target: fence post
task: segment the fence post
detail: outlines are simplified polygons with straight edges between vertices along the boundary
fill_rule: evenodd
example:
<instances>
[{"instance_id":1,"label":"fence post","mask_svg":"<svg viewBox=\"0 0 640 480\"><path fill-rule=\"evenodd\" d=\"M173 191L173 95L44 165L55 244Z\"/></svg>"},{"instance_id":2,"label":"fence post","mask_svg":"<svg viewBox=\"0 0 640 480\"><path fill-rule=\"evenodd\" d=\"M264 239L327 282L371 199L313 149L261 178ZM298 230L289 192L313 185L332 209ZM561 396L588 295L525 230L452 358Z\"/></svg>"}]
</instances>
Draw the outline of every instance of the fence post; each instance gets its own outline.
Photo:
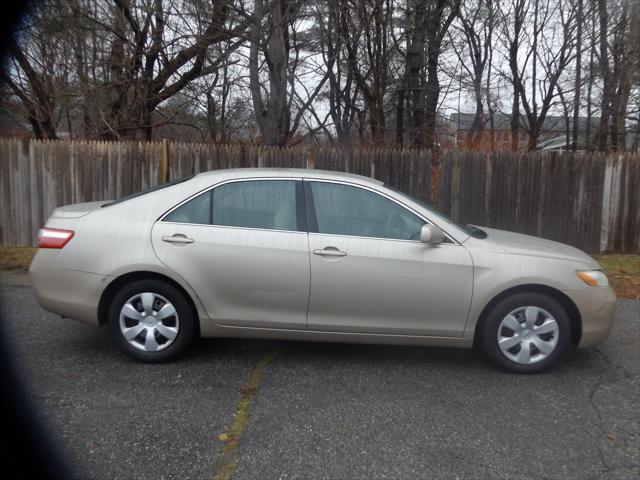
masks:
<instances>
[{"instance_id":1,"label":"fence post","mask_svg":"<svg viewBox=\"0 0 640 480\"><path fill-rule=\"evenodd\" d=\"M259 147L257 151L257 167L260 168L264 168L265 164L264 160L264 156L268 153L266 151Z\"/></svg>"},{"instance_id":2,"label":"fence post","mask_svg":"<svg viewBox=\"0 0 640 480\"><path fill-rule=\"evenodd\" d=\"M160 166L159 173L159 184L167 183L169 180L169 146L167 140L163 138L162 143L162 153Z\"/></svg>"},{"instance_id":3,"label":"fence post","mask_svg":"<svg viewBox=\"0 0 640 480\"><path fill-rule=\"evenodd\" d=\"M309 169L315 169L316 161L314 153L311 149L307 149L306 162L306 168Z\"/></svg>"}]
</instances>

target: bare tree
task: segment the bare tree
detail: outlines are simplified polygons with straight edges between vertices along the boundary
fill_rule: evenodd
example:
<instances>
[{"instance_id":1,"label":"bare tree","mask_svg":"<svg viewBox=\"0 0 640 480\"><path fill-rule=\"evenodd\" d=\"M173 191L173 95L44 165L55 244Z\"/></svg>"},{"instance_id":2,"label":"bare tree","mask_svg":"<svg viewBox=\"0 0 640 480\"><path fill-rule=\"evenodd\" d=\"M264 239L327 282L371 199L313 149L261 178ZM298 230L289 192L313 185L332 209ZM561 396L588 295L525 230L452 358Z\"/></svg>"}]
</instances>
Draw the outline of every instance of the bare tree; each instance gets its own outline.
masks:
<instances>
[{"instance_id":1,"label":"bare tree","mask_svg":"<svg viewBox=\"0 0 640 480\"><path fill-rule=\"evenodd\" d=\"M575 59L575 6L570 1L544 2L537 0L515 0L513 7L513 25L505 27L505 36L509 46L509 66L514 93L511 113L512 149L517 150L519 143L519 131L522 125L528 134L527 150L532 150L536 148L545 120L559 93L558 89L560 77ZM521 122L521 107L524 111L524 122ZM538 74L542 68L542 77ZM531 24L526 24L529 17ZM508 16L503 16L504 22Z\"/></svg>"},{"instance_id":2,"label":"bare tree","mask_svg":"<svg viewBox=\"0 0 640 480\"><path fill-rule=\"evenodd\" d=\"M495 111L509 112L511 149L519 149L523 132L528 136L527 149L535 149L551 117L560 116L574 150L585 137L588 147L623 150L633 142L629 132L638 121L640 4L637 0L439 0L327 0L319 3L296 0L103 0L45 0L25 21L9 49L10 55L4 75L6 98L0 99L4 108L28 121L35 136L42 138L77 137L111 139L151 139L163 135L206 140L211 142L258 141L272 145L291 145L302 141L379 144L393 141L390 127L395 123L395 144L431 148L444 143L435 119L454 106L452 85L460 85L457 101L474 114L464 142L470 148L483 148L486 128L491 127L491 149L496 148ZM586 133L580 116L586 105Z\"/></svg>"},{"instance_id":3,"label":"bare tree","mask_svg":"<svg viewBox=\"0 0 640 480\"><path fill-rule=\"evenodd\" d=\"M23 27L19 29L17 37L8 44L8 50L11 56L9 69L3 74L3 79L12 93L21 102L13 105L30 124L36 137L44 139L56 139L59 111L55 109L60 100L60 93L66 81L67 70L60 67L65 51L62 40L63 36L60 25L56 20L56 9L62 6L56 1L44 5L24 19Z\"/></svg>"},{"instance_id":4,"label":"bare tree","mask_svg":"<svg viewBox=\"0 0 640 480\"><path fill-rule=\"evenodd\" d=\"M520 65L519 61L520 49L529 7L529 0L512 0L510 4L505 8L501 8L501 24L503 29L502 33L503 41L506 47L510 74L510 81L512 85L512 98L510 127L511 131L511 149L514 151L518 150L520 137L520 92L522 88L522 82L523 70Z\"/></svg>"},{"instance_id":5,"label":"bare tree","mask_svg":"<svg viewBox=\"0 0 640 480\"><path fill-rule=\"evenodd\" d=\"M493 44L493 35L496 22L496 15L495 6L492 0L479 0L475 3L465 3L461 6L458 16L460 24L457 28L463 36L464 44L461 48L456 47L456 42L452 39L452 44L461 65L469 77L475 103L475 117L467 134L466 145L472 148L478 148L482 146L483 134L487 120L485 112L485 102L491 110L489 89L491 82L489 65L492 60Z\"/></svg>"},{"instance_id":6,"label":"bare tree","mask_svg":"<svg viewBox=\"0 0 640 480\"><path fill-rule=\"evenodd\" d=\"M250 50L250 86L257 123L262 134L263 143L271 145L282 145L286 143L289 137L291 126L291 114L288 102L288 66L291 47L289 37L289 28L299 6L297 2L291 2L284 0L275 0L267 4L266 10L263 0L254 0L252 39ZM266 100L263 96L260 74L259 52L263 53L268 72L268 83L269 87Z\"/></svg>"},{"instance_id":7,"label":"bare tree","mask_svg":"<svg viewBox=\"0 0 640 480\"><path fill-rule=\"evenodd\" d=\"M232 83L229 70L229 64L225 63L222 68L214 73L213 78L203 91L206 98L207 123L209 128L209 137L212 143L225 143L228 139L227 116ZM218 93L215 96L214 92Z\"/></svg>"},{"instance_id":8,"label":"bare tree","mask_svg":"<svg viewBox=\"0 0 640 480\"><path fill-rule=\"evenodd\" d=\"M598 0L599 40L599 64L603 88L600 107L601 115L597 136L597 145L600 150L606 150L610 147L614 149L624 149L626 145L625 132L625 124L628 104L633 79L637 76L639 43L638 23L640 19L639 7L637 3L629 0L621 0L617 2L608 2L604 0Z\"/></svg>"},{"instance_id":9,"label":"bare tree","mask_svg":"<svg viewBox=\"0 0 640 480\"><path fill-rule=\"evenodd\" d=\"M444 39L460 7L461 0L411 0L407 2L406 25L406 58L405 77L403 87L407 93L407 112L411 129L411 145L432 148L436 145L436 119L440 95L439 64Z\"/></svg>"},{"instance_id":10,"label":"bare tree","mask_svg":"<svg viewBox=\"0 0 640 480\"><path fill-rule=\"evenodd\" d=\"M614 30L614 37L611 49L613 64L613 79L614 93L611 106L612 121L611 130L611 146L613 150L626 150L626 124L630 95L633 82L637 80L638 70L640 66L638 59L640 52L640 5L636 2L625 1L623 5L621 14Z\"/></svg>"},{"instance_id":11,"label":"bare tree","mask_svg":"<svg viewBox=\"0 0 640 480\"><path fill-rule=\"evenodd\" d=\"M539 0L535 0L534 15L533 39L531 47L532 71L530 101L527 95L524 83L520 82L520 97L526 116L529 139L528 144L529 151L535 149L547 115L558 92L558 81L567 67L574 59L575 38L573 32L575 28L575 9L572 2L559 1L553 5L546 4L541 8ZM546 22L557 21L560 32L558 36L542 35L542 31ZM538 80L537 73L538 64L543 68L543 78ZM540 51L538 44L541 40L543 47ZM540 94L540 104L538 104L537 94Z\"/></svg>"},{"instance_id":12,"label":"bare tree","mask_svg":"<svg viewBox=\"0 0 640 480\"><path fill-rule=\"evenodd\" d=\"M571 149L575 151L578 147L579 137L580 109L582 73L582 55L584 11L584 4L583 0L578 0L575 20L577 25L576 32L576 44L574 96L573 109L573 121L571 137Z\"/></svg>"},{"instance_id":13,"label":"bare tree","mask_svg":"<svg viewBox=\"0 0 640 480\"><path fill-rule=\"evenodd\" d=\"M317 9L317 22L320 51L325 65L333 64L335 68L328 68L328 90L325 96L328 102L329 113L338 142L342 144L349 143L353 140L353 131L357 116L362 110L359 104L360 96L360 89L355 77L354 69L350 68L348 61L348 54L345 47L345 31L343 27L346 23L349 11L341 7L339 0L327 0L326 11L318 4Z\"/></svg>"},{"instance_id":14,"label":"bare tree","mask_svg":"<svg viewBox=\"0 0 640 480\"><path fill-rule=\"evenodd\" d=\"M168 39L167 16L162 0L155 0L149 8L142 6L134 9L128 0L115 0L113 28L114 36L109 64L111 73L112 99L107 125L109 130L106 136L130 137L132 132L142 130L146 139L151 139L153 124L151 115L160 104L181 91L191 82L198 78L216 71L225 58L221 57L206 65L207 51L211 46L240 35L244 30L244 22L230 29L231 7L227 0L216 0L207 14L209 19L193 37L193 41L183 46L175 45L175 39ZM238 40L230 45L230 49L236 49L242 42Z\"/></svg>"},{"instance_id":15,"label":"bare tree","mask_svg":"<svg viewBox=\"0 0 640 480\"><path fill-rule=\"evenodd\" d=\"M287 145L298 130L305 114L325 83L333 66L334 59L330 59L323 74L313 89L309 91L304 84L300 68L301 46L297 38L296 22L299 18L302 3L296 0L270 0L265 5L265 0L255 0L252 21L252 29L249 64L250 89L257 124L261 133L263 143L270 145ZM305 90L306 96L299 95L298 88ZM267 82L263 82L262 70L265 70Z\"/></svg>"},{"instance_id":16,"label":"bare tree","mask_svg":"<svg viewBox=\"0 0 640 480\"><path fill-rule=\"evenodd\" d=\"M340 12L339 19L339 32L345 48L349 72L362 96L364 104L363 116L366 115L369 128L369 141L373 143L381 143L385 141L385 107L390 77L392 52L391 23L393 11L390 0L338 0Z\"/></svg>"},{"instance_id":17,"label":"bare tree","mask_svg":"<svg viewBox=\"0 0 640 480\"><path fill-rule=\"evenodd\" d=\"M603 84L603 92L601 102L601 113L598 131L598 140L597 142L599 150L606 150L608 141L609 125L610 118L612 114L611 110L612 94L612 77L610 68L608 38L609 16L606 0L598 0L599 35L600 51L600 67Z\"/></svg>"},{"instance_id":18,"label":"bare tree","mask_svg":"<svg viewBox=\"0 0 640 480\"><path fill-rule=\"evenodd\" d=\"M594 82L596 78L596 56L598 43L597 40L597 32L596 28L597 22L594 18L597 9L596 0L589 0L589 6L590 12L588 18L590 19L589 46L589 73L587 85L586 101L587 105L587 115L585 131L585 144L587 150L592 150L593 146L591 129L593 124L593 110L594 105L593 98Z\"/></svg>"}]
</instances>

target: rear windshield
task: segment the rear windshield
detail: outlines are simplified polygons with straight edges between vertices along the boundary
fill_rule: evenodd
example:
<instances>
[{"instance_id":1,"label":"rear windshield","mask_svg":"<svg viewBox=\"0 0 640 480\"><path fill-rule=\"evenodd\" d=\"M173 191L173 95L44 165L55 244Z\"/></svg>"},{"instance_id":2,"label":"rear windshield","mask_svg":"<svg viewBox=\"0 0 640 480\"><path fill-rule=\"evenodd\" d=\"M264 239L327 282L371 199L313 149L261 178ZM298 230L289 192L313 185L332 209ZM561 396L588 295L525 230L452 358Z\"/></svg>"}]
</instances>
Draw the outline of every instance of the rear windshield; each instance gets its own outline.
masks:
<instances>
[{"instance_id":1,"label":"rear windshield","mask_svg":"<svg viewBox=\"0 0 640 480\"><path fill-rule=\"evenodd\" d=\"M110 202L106 203L101 206L102 208L121 203L141 196L150 193L184 182L194 177L192 176L178 179L162 184L157 185L148 189L138 192L133 193Z\"/></svg>"}]
</instances>

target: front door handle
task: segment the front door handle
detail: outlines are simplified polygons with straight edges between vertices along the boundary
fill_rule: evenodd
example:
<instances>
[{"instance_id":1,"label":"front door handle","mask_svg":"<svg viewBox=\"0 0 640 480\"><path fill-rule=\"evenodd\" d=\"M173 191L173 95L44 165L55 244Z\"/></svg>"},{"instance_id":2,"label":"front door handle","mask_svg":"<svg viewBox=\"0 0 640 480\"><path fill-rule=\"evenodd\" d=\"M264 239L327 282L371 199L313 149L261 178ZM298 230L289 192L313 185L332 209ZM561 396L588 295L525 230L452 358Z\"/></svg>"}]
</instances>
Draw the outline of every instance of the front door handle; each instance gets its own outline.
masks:
<instances>
[{"instance_id":1,"label":"front door handle","mask_svg":"<svg viewBox=\"0 0 640 480\"><path fill-rule=\"evenodd\" d=\"M313 251L314 254L327 257L343 257L347 255L347 253L338 249L335 247L326 247L323 249L317 249Z\"/></svg>"},{"instance_id":2,"label":"front door handle","mask_svg":"<svg viewBox=\"0 0 640 480\"><path fill-rule=\"evenodd\" d=\"M180 244L187 244L192 243L195 241L191 238L189 238L182 234L175 234L172 236L163 236L162 239L164 242Z\"/></svg>"}]
</instances>

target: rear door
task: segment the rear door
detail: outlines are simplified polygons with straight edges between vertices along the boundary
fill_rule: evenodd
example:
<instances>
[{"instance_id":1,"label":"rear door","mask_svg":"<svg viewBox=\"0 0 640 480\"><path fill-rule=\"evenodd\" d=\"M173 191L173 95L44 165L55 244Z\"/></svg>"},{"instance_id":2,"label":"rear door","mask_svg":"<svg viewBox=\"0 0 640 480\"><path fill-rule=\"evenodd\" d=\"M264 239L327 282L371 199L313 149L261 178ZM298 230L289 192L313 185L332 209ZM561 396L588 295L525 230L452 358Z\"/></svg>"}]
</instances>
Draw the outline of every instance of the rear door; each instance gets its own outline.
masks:
<instances>
[{"instance_id":1,"label":"rear door","mask_svg":"<svg viewBox=\"0 0 640 480\"><path fill-rule=\"evenodd\" d=\"M297 203L302 194L302 183L294 179L274 179L269 178L227 182L188 200L170 212L154 225L152 232L153 246L160 260L189 283L202 301L209 316L221 325L268 328L305 329L310 280L308 244L304 216L298 213Z\"/></svg>"},{"instance_id":2,"label":"rear door","mask_svg":"<svg viewBox=\"0 0 640 480\"><path fill-rule=\"evenodd\" d=\"M309 207L309 237L311 265L311 291L308 315L308 330L358 333L458 337L463 333L471 299L473 278L471 257L465 248L451 240L440 245L428 245L419 241L420 230L425 220L389 197L361 186L333 182L305 180L306 202Z\"/></svg>"}]
</instances>

